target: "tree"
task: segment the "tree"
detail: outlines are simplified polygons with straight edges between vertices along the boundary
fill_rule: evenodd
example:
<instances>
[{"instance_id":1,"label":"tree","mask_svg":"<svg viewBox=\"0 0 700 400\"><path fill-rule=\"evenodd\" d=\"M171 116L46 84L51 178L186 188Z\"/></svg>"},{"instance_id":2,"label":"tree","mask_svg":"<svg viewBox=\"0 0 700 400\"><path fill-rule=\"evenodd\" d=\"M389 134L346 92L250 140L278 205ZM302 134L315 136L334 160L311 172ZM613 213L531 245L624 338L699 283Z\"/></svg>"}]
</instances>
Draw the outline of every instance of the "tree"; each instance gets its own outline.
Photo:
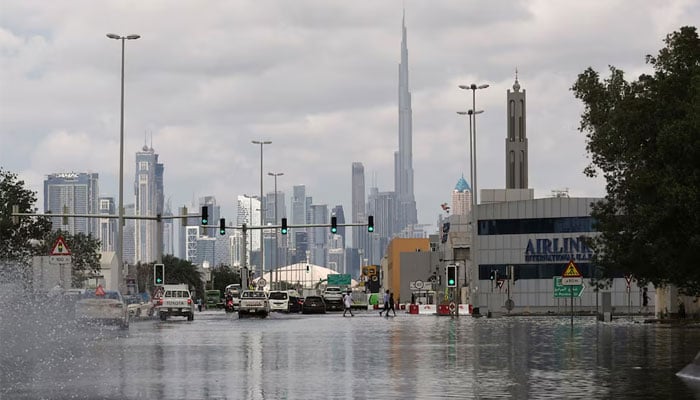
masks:
<instances>
[{"instance_id":1,"label":"tree","mask_svg":"<svg viewBox=\"0 0 700 400\"><path fill-rule=\"evenodd\" d=\"M241 278L239 272L233 270L228 266L223 264L218 267L211 270L211 275L214 282L214 289L219 290L224 294L225 287L231 284L241 284Z\"/></svg>"},{"instance_id":2,"label":"tree","mask_svg":"<svg viewBox=\"0 0 700 400\"><path fill-rule=\"evenodd\" d=\"M12 214L13 205L19 206L19 213L35 213L36 193L26 188L24 181L18 179L17 175L0 167L0 259L3 265L2 273L9 273L10 264L19 266L23 274L28 271L23 267L29 264L31 256L37 254L39 250L36 245L52 227L48 218L42 217L20 217L17 223L13 223Z\"/></svg>"},{"instance_id":3,"label":"tree","mask_svg":"<svg viewBox=\"0 0 700 400\"><path fill-rule=\"evenodd\" d=\"M203 296L203 286L202 275L190 261L180 259L171 255L165 255L163 258L163 263L165 267L165 284L187 284L190 288L194 287L197 294ZM145 290L152 293L154 288L153 278L153 262L146 264L137 264L137 279L139 283L139 290Z\"/></svg>"},{"instance_id":4,"label":"tree","mask_svg":"<svg viewBox=\"0 0 700 400\"><path fill-rule=\"evenodd\" d=\"M609 77L601 82L598 72L589 67L580 75L571 89L584 105L579 130L585 133L591 162L584 172L591 177L601 172L606 181L606 197L594 205L592 216L596 219L599 236L590 243L596 251L594 261L606 276L631 272L640 282L651 282L656 285L673 284L688 294L700 294L700 271L697 267L697 258L700 253L700 41L695 27L683 27L665 38L665 46L656 57L647 56L645 61L653 67L653 75L643 74L634 82L625 81L623 71L611 66Z\"/></svg>"},{"instance_id":5,"label":"tree","mask_svg":"<svg viewBox=\"0 0 700 400\"><path fill-rule=\"evenodd\" d=\"M101 270L100 257L100 248L101 244L99 240L83 233L79 232L73 235L66 231L57 230L47 232L44 237L42 255L48 255L59 236L62 236L67 246L71 250L72 276L72 283L73 287L82 287L86 279L93 273Z\"/></svg>"}]
</instances>

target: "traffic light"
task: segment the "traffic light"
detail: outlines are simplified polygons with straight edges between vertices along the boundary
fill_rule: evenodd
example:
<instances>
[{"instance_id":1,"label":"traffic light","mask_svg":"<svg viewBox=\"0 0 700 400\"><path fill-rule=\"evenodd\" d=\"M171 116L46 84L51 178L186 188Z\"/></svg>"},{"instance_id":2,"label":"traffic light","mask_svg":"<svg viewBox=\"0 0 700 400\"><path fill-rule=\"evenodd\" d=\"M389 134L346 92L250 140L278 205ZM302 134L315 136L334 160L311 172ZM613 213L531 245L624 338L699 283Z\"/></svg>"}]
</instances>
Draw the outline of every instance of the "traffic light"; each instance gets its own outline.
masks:
<instances>
[{"instance_id":1,"label":"traffic light","mask_svg":"<svg viewBox=\"0 0 700 400\"><path fill-rule=\"evenodd\" d=\"M220 235L225 235L226 231L226 226L225 219L223 218L221 218L219 222L219 231Z\"/></svg>"},{"instance_id":2,"label":"traffic light","mask_svg":"<svg viewBox=\"0 0 700 400\"><path fill-rule=\"evenodd\" d=\"M337 233L337 217L333 216L331 218L331 233Z\"/></svg>"},{"instance_id":3,"label":"traffic light","mask_svg":"<svg viewBox=\"0 0 700 400\"><path fill-rule=\"evenodd\" d=\"M306 272L309 272L310 268L310 266L308 265L306 265Z\"/></svg>"},{"instance_id":4,"label":"traffic light","mask_svg":"<svg viewBox=\"0 0 700 400\"><path fill-rule=\"evenodd\" d=\"M374 217L371 215L369 215L368 218L367 227L367 231L370 232L374 232Z\"/></svg>"},{"instance_id":5,"label":"traffic light","mask_svg":"<svg viewBox=\"0 0 700 400\"><path fill-rule=\"evenodd\" d=\"M282 218L281 223L281 234L286 235L288 232L287 218Z\"/></svg>"},{"instance_id":6,"label":"traffic light","mask_svg":"<svg viewBox=\"0 0 700 400\"><path fill-rule=\"evenodd\" d=\"M489 278L492 282L493 281L496 279L496 272L493 270L491 270Z\"/></svg>"},{"instance_id":7,"label":"traffic light","mask_svg":"<svg viewBox=\"0 0 700 400\"><path fill-rule=\"evenodd\" d=\"M208 225L208 206L202 206L201 211L201 224L204 225Z\"/></svg>"},{"instance_id":8,"label":"traffic light","mask_svg":"<svg viewBox=\"0 0 700 400\"><path fill-rule=\"evenodd\" d=\"M154 285L163 285L164 283L164 264L154 264Z\"/></svg>"},{"instance_id":9,"label":"traffic light","mask_svg":"<svg viewBox=\"0 0 700 400\"><path fill-rule=\"evenodd\" d=\"M457 280L456 266L454 265L448 265L447 268L446 272L447 278L447 287L456 287L456 278Z\"/></svg>"}]
</instances>

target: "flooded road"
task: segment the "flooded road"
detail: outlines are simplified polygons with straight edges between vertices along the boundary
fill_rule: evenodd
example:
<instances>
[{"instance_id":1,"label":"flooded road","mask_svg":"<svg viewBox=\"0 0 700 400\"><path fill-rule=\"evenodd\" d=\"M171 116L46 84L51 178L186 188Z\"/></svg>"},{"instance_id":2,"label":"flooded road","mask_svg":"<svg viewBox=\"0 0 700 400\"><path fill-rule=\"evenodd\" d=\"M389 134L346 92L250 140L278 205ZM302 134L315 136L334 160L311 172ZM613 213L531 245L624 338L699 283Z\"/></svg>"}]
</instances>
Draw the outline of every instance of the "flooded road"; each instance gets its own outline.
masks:
<instances>
[{"instance_id":1,"label":"flooded road","mask_svg":"<svg viewBox=\"0 0 700 400\"><path fill-rule=\"evenodd\" d=\"M591 318L577 319L572 332L569 317L457 318L407 315L385 318L374 312L355 312L355 317L342 317L342 312L311 316L276 314L266 319L238 319L236 314L212 311L197 313L193 322L178 317L164 322L152 320L132 322L128 332L114 327L78 327L71 323L43 327L46 331L17 332L5 324L0 351L0 399L384 399L505 398L528 399L553 398L601 398L632 399L647 398L700 399L700 391L674 375L700 352L700 329L663 327L622 320L602 325Z\"/></svg>"}]
</instances>

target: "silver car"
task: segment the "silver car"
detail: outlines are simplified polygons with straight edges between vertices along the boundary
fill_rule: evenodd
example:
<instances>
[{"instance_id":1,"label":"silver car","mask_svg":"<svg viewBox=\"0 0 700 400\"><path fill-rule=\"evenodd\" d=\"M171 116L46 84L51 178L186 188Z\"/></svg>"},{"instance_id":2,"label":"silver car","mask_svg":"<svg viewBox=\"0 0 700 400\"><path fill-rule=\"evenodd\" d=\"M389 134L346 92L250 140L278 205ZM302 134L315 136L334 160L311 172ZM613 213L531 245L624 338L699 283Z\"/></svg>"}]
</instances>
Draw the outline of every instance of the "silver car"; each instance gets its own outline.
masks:
<instances>
[{"instance_id":1,"label":"silver car","mask_svg":"<svg viewBox=\"0 0 700 400\"><path fill-rule=\"evenodd\" d=\"M124 329L128 329L129 325L129 315L126 303L119 291L106 290L102 290L96 294L96 290L86 290L82 295L81 299L76 302L75 309L75 313L77 321L86 322L109 323L115 324Z\"/></svg>"}]
</instances>

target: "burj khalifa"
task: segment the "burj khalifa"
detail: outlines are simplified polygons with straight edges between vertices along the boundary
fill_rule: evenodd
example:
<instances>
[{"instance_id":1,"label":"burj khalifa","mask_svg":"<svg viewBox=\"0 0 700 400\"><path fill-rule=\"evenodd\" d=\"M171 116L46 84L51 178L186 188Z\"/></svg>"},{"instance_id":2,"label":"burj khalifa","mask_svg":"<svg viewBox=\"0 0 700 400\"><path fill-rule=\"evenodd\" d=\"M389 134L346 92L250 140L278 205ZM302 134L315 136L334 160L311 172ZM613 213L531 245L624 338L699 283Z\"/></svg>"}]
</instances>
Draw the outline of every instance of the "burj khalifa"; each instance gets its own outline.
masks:
<instances>
[{"instance_id":1,"label":"burj khalifa","mask_svg":"<svg viewBox=\"0 0 700 400\"><path fill-rule=\"evenodd\" d=\"M411 95L408 85L408 56L405 19L405 12L402 21L401 61L399 65L399 85L398 89L399 105L399 149L394 154L395 175L396 221L394 232L400 233L406 228L417 223L417 212L414 194L414 175L412 163L412 120Z\"/></svg>"}]
</instances>

